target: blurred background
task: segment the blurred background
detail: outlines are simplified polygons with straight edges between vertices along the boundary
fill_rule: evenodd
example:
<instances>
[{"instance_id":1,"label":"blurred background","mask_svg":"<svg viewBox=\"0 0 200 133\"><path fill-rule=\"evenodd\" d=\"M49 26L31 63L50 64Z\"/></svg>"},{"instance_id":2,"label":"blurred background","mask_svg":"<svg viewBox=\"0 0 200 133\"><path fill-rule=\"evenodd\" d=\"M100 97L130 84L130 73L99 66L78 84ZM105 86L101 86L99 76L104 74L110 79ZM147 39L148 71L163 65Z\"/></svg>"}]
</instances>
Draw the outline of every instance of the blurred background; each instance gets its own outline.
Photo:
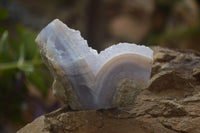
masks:
<instances>
[{"instance_id":1,"label":"blurred background","mask_svg":"<svg viewBox=\"0 0 200 133\"><path fill-rule=\"evenodd\" d=\"M113 44L120 42L131 42L150 46L157 45L171 48L182 49L191 49L200 50L200 23L199 18L200 14L200 1L196 0L175 0L171 1L167 0L45 0L41 1L31 0L0 0L0 133L12 133L16 131L39 116L54 110L64 105L56 100L52 94L51 87L53 79L49 73L48 69L44 65L42 61L37 47L34 41L41 29L54 19L58 18L72 28L79 30L84 38L88 40L88 44L99 51Z\"/></svg>"}]
</instances>

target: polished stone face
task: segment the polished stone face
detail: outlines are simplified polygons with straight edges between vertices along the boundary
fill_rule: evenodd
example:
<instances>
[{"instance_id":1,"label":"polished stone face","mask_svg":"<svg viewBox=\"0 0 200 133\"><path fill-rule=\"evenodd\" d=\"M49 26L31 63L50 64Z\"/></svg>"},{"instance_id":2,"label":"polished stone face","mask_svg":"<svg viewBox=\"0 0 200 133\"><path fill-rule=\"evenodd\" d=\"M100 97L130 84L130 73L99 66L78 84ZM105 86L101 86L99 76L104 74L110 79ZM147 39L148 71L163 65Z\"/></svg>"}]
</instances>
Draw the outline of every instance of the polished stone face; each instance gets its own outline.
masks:
<instances>
[{"instance_id":1,"label":"polished stone face","mask_svg":"<svg viewBox=\"0 0 200 133\"><path fill-rule=\"evenodd\" d=\"M96 109L114 107L124 105L120 102L122 98L124 103L130 103L131 98L134 94L136 89L140 89L148 83L151 72L151 69L153 57L153 51L149 48L144 46L140 46L135 44L124 43L120 43L112 46L106 49L98 54L97 51L89 47L86 41L81 37L80 32L69 28L67 26L57 19L56 19L44 28L40 33L36 39L38 45L42 56L44 61L52 73L55 79L54 84L54 92L56 96L71 106L71 108L83 110L88 109ZM125 80L130 80L132 81L130 86L134 86L135 87L130 87L128 93L130 94L123 93L123 97L119 94L123 92L123 89L116 89L121 87L120 83Z\"/></svg>"}]
</instances>

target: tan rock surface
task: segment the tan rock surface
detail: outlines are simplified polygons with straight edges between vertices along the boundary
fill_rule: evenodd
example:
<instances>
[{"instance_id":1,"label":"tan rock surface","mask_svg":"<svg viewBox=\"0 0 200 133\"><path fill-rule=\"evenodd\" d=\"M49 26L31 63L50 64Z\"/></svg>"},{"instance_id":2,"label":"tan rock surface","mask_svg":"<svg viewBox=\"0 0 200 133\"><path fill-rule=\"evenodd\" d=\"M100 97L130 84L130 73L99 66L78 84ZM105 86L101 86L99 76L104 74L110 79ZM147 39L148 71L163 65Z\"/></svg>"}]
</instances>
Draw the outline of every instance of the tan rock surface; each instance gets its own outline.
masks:
<instances>
[{"instance_id":1,"label":"tan rock surface","mask_svg":"<svg viewBox=\"0 0 200 133\"><path fill-rule=\"evenodd\" d=\"M78 133L162 133L196 133L200 132L200 71L200 53L188 50L187 51L173 50L158 47L154 47L155 54L154 55L154 62L152 72L152 77L149 86L138 94L133 105L126 107L100 110L82 111L73 111L65 107L46 115L44 115L38 118L18 131L18 133L71 133L69 132Z\"/></svg>"}]
</instances>

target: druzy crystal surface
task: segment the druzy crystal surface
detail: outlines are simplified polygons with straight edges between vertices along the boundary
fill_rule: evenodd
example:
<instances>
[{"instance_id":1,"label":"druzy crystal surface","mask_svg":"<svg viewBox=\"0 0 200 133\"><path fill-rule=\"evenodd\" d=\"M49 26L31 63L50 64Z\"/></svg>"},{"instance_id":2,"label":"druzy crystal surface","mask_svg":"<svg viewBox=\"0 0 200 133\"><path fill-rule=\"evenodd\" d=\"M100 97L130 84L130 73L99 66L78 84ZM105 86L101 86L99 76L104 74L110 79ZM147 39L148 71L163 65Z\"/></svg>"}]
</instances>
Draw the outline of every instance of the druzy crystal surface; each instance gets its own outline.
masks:
<instances>
[{"instance_id":1,"label":"druzy crystal surface","mask_svg":"<svg viewBox=\"0 0 200 133\"><path fill-rule=\"evenodd\" d=\"M120 106L124 106L128 103L132 102L135 91L144 87L148 82L150 77L153 58L153 52L150 48L130 43L120 43L109 47L103 51L99 53L95 50L88 46L87 41L82 38L79 31L71 29L66 25L59 20L57 18L49 24L41 31L36 39L38 45L42 56L45 63L52 73L54 77L53 89L56 96L71 106L71 108L80 110L91 109L97 109L113 107ZM124 87L123 84L130 84L130 86ZM124 90L128 90L126 95Z\"/></svg>"}]
</instances>

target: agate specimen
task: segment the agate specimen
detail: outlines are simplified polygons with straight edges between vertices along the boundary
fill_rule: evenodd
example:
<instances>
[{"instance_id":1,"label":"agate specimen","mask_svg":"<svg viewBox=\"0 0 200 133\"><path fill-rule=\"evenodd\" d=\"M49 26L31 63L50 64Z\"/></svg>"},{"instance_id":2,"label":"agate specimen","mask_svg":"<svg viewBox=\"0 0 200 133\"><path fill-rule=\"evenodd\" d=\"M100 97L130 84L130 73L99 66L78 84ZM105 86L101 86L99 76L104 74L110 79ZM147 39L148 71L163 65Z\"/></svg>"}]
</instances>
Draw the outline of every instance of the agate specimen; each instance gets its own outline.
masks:
<instances>
[{"instance_id":1,"label":"agate specimen","mask_svg":"<svg viewBox=\"0 0 200 133\"><path fill-rule=\"evenodd\" d=\"M140 89L146 86L149 80L150 76L153 57L153 51L149 48L144 46L140 46L135 44L124 43L120 43L116 45L113 45L102 51L98 54L97 51L88 46L87 42L81 37L80 32L69 28L69 27L57 19L56 19L49 24L41 31L36 39L38 45L43 59L45 63L48 67L52 73L54 77L53 90L54 88L54 94L63 101L71 106L72 109L82 110L91 109L97 109L114 107L123 106L133 101L132 97L133 98L135 94L135 90ZM126 84L131 84L131 86L126 86Z\"/></svg>"}]
</instances>

